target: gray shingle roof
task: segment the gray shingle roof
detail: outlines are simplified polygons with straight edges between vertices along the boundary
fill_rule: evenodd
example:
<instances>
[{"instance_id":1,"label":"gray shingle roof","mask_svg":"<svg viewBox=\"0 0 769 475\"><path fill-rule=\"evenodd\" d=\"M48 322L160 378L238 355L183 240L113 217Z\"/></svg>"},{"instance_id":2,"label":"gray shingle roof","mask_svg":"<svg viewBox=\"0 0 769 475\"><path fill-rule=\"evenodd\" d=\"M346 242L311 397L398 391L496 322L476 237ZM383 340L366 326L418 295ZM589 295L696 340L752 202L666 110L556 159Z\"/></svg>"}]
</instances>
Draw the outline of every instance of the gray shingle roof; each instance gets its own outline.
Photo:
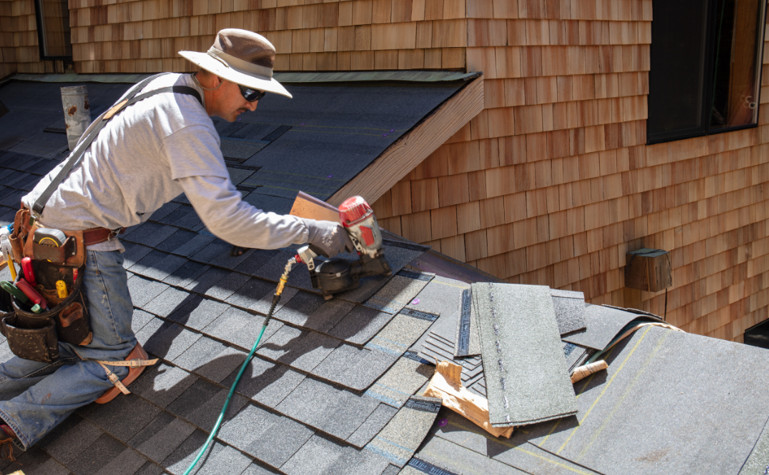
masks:
<instances>
[{"instance_id":1,"label":"gray shingle roof","mask_svg":"<svg viewBox=\"0 0 769 475\"><path fill-rule=\"evenodd\" d=\"M312 287L305 268L296 267L258 351L246 369L213 447L200 463L198 473L551 473L681 473L704 468L721 473L738 472L758 446L747 467L765 469L759 455L766 452L768 353L762 349L646 326L608 352L609 369L575 385L577 415L517 428L510 440L492 437L462 417L421 396L439 358L463 364L463 384L477 394L486 395L487 388L476 319L462 299L471 286L466 280L428 272L426 248L387 235L385 252L394 275L367 280L357 289L326 302ZM36 446L19 457L20 466L5 462L3 470L23 469L25 473L182 473L192 462L214 424L232 382L259 333L277 281L293 249L274 251L250 250L238 256L230 255L231 247L209 233L182 196L124 235L130 289L135 307L134 330L147 351L162 360L131 385L132 393L103 406L82 407ZM298 188L327 197L460 86L453 82L405 84L301 84L292 89L295 100L261 104L258 112L235 124L218 124L233 177L249 200L279 212L287 212ZM11 222L21 194L61 158L66 146L56 84L13 81L0 86L0 99L11 111L0 119L0 223ZM578 292L552 291L553 303L567 367L572 368L609 344L631 321L656 319L626 310L585 304ZM89 96L98 114L126 85L89 84ZM327 164L300 178L290 170L312 158ZM463 331L469 345L466 358L456 358L456 344ZM338 114L323 116L333 99ZM1 344L0 358L11 356L6 343ZM537 326L535 317L521 335Z\"/></svg>"}]
</instances>

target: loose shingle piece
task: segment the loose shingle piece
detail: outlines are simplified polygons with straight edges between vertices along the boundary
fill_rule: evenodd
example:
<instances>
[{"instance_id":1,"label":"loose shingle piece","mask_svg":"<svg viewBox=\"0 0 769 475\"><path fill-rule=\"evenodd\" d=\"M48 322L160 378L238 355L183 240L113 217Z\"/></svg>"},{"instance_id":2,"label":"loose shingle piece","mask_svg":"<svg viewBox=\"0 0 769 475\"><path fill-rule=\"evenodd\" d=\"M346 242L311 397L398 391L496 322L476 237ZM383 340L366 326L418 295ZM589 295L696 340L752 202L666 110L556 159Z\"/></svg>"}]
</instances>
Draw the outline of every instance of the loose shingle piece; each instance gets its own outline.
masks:
<instances>
[{"instance_id":1,"label":"loose shingle piece","mask_svg":"<svg viewBox=\"0 0 769 475\"><path fill-rule=\"evenodd\" d=\"M586 330L568 335L563 338L565 341L586 347L598 350L603 350L612 340L616 336L620 333L623 328L634 320L645 321L661 321L658 317L630 312L622 309L601 305L586 305L585 312Z\"/></svg>"},{"instance_id":2,"label":"loose shingle piece","mask_svg":"<svg viewBox=\"0 0 769 475\"><path fill-rule=\"evenodd\" d=\"M479 283L472 286L473 302L479 318L482 350L491 424L500 427L525 425L575 414L577 410L575 396L564 357L549 287L507 284Z\"/></svg>"},{"instance_id":3,"label":"loose shingle piece","mask_svg":"<svg viewBox=\"0 0 769 475\"><path fill-rule=\"evenodd\" d=\"M560 334L564 335L585 329L585 307L584 294L581 292L555 289L550 289L559 330Z\"/></svg>"}]
</instances>

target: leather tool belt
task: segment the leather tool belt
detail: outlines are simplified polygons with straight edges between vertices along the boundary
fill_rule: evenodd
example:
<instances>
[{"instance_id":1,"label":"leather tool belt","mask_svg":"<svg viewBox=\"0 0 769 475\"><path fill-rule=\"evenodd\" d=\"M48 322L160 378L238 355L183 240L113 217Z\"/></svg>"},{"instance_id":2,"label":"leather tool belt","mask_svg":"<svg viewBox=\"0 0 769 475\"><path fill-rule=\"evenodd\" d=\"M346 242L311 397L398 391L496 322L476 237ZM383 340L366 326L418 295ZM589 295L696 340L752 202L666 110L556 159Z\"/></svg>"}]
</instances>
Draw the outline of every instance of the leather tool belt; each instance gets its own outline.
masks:
<instances>
[{"instance_id":1,"label":"leather tool belt","mask_svg":"<svg viewBox=\"0 0 769 475\"><path fill-rule=\"evenodd\" d=\"M15 281L2 283L11 294L3 293L8 302L0 301L0 330L6 337L13 353L22 358L49 363L59 358L58 341L79 345L88 345L92 339L85 296L82 290L82 275L86 257L83 231L67 232L51 229L53 237L39 231L43 228L31 217L28 209L23 207L16 214L13 231L9 237L12 249L12 260L16 263L27 261L28 266L22 265ZM107 239L110 233L98 232L89 232L90 239ZM46 235L45 239L36 239L36 233Z\"/></svg>"},{"instance_id":2,"label":"leather tool belt","mask_svg":"<svg viewBox=\"0 0 769 475\"><path fill-rule=\"evenodd\" d=\"M114 230L100 227L98 228L93 228L82 231L83 235L83 242L85 247L114 239L118 235L124 232L126 228L121 228Z\"/></svg>"},{"instance_id":3,"label":"leather tool belt","mask_svg":"<svg viewBox=\"0 0 769 475\"><path fill-rule=\"evenodd\" d=\"M81 231L64 231L41 228L36 220L32 219L29 209L22 207L17 213L14 223L14 231L11 236L14 261L19 262L26 257L30 258L34 275L35 289L46 301L48 310L40 312L33 309L4 292L0 292L0 332L6 336L10 348L14 354L22 358L49 363L56 361L59 356L58 346L60 341L82 346L88 345L92 340L85 295L82 291L82 278L77 277L84 269L86 257L85 247L113 239L125 229L93 228ZM94 402L104 405L121 393L130 394L127 386L137 378L147 366L155 364L158 360L149 358L138 342L125 361L96 360L114 386L103 394ZM110 370L109 366L124 366L129 368L128 374L122 381ZM53 246L35 237L42 232L46 238L60 236L54 240L61 245ZM24 266L15 283L30 278L24 274ZM66 291L66 296L59 292L61 285Z\"/></svg>"},{"instance_id":4,"label":"leather tool belt","mask_svg":"<svg viewBox=\"0 0 769 475\"><path fill-rule=\"evenodd\" d=\"M85 247L113 239L125 231L123 227L113 230L101 227L75 231L62 230L67 239L59 246L41 245L34 238L35 232L42 227L31 215L30 210L23 206L16 214L14 221L14 232L10 237L15 261L20 262L23 257L30 257L36 260L43 260L63 265L81 267L85 262Z\"/></svg>"}]
</instances>

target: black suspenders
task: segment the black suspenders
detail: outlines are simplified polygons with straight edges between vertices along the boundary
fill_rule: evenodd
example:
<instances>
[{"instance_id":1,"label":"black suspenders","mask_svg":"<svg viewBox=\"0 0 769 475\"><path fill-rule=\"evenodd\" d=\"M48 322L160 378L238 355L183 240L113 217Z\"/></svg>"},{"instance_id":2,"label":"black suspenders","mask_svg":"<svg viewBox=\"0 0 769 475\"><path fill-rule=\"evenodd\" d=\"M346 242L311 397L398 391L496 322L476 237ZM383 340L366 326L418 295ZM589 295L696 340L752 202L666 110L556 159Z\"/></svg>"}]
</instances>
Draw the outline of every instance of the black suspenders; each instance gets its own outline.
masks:
<instances>
[{"instance_id":1,"label":"black suspenders","mask_svg":"<svg viewBox=\"0 0 769 475\"><path fill-rule=\"evenodd\" d=\"M38 215L41 214L47 202L55 190L69 174L74 167L79 163L82 156L98 134L110 119L127 107L133 104L156 94L169 92L194 96L202 105L202 100L197 90L188 86L174 86L157 89L143 93L139 93L148 83L161 75L154 75L134 85L122 99L101 115L90 125L69 156L65 164L44 191L35 202L32 211Z\"/></svg>"}]
</instances>

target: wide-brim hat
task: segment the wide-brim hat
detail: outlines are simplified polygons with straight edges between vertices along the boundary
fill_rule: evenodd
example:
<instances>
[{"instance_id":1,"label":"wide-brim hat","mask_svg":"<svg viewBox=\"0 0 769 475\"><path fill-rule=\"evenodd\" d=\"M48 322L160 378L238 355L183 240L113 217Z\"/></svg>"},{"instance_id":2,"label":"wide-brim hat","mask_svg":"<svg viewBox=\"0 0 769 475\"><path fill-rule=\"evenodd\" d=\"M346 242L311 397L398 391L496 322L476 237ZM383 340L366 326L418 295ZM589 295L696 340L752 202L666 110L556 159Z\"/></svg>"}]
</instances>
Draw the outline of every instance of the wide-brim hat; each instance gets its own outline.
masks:
<instances>
[{"instance_id":1,"label":"wide-brim hat","mask_svg":"<svg viewBox=\"0 0 769 475\"><path fill-rule=\"evenodd\" d=\"M273 68L276 51L273 45L262 35L246 30L230 28L219 31L213 44L206 53L191 51L179 51L180 55L198 66L220 77L252 89L256 89L278 94L291 98L292 96L273 76Z\"/></svg>"}]
</instances>

